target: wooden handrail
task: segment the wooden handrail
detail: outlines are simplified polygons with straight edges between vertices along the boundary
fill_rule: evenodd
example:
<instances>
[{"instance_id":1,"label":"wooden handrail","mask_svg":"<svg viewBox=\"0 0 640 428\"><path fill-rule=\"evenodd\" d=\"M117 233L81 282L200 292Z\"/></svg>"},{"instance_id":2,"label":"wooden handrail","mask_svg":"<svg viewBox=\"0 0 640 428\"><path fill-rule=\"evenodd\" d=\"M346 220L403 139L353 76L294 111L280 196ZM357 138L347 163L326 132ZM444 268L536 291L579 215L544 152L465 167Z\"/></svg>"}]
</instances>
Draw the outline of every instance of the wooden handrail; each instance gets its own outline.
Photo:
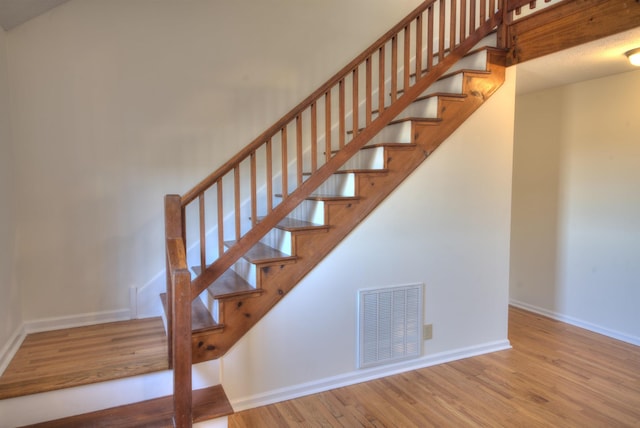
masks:
<instances>
[{"instance_id":1,"label":"wooden handrail","mask_svg":"<svg viewBox=\"0 0 640 428\"><path fill-rule=\"evenodd\" d=\"M273 125L261 134L223 165L204 179L181 197L183 207L195 199L201 193L205 191L222 177L231 171L233 167L241 162L290 122L296 118L296 116L333 87L348 74L389 40L392 35L396 34L423 12L431 5L440 0L427 0L391 29L342 69L285 115Z\"/></svg>"},{"instance_id":2,"label":"wooden handrail","mask_svg":"<svg viewBox=\"0 0 640 428\"><path fill-rule=\"evenodd\" d=\"M297 106L216 171L183 196L181 201L183 209L197 198L202 207L202 195L214 184L220 185L225 175L233 172L234 180L235 244L223 253L219 250L217 259L207 267L202 255L201 274L192 281L192 295L196 296L216 279L325 180L352 156L403 109L412 102L411 97L423 91L457 59L499 23L502 16L498 9L487 14L487 0L470 0L471 4L478 2L478 15L487 17L480 25L476 25L477 17L472 20L465 16L466 10L458 10L459 16L446 14L456 13L455 7L448 9L446 0L428 0L401 21ZM331 114L330 105L325 101L336 87L340 100L339 111L343 111L344 87L349 80L351 88L351 109L352 141L331 157L328 148L324 150L327 158L322 168L315 165L318 159L312 158L312 175L305 181L295 180L289 181L286 167L289 162L297 162L298 178L301 173L300 147L296 151L298 158L291 159L287 157L287 145L290 140L300 142L300 136L287 136L287 126L295 127L296 135L300 132L301 115L310 108L311 114L311 145L315 148L317 127L316 120L318 102L325 102L326 116ZM281 142L281 176L283 200L257 225L252 221L250 230L245 234L240 231L239 165L247 159L251 159L262 146L270 142L279 135ZM410 30L416 25L416 34L422 35L423 21L427 21L426 43L428 47L427 78L420 77L424 72L422 64L413 64L416 80L411 88L408 68L412 67ZM380 92L390 91L390 106L379 105L378 117L372 121L371 108L373 86ZM381 77L377 76L379 85L370 85L371 63L373 56L380 52L378 60ZM359 131L358 112L361 101L364 106L365 133L362 138ZM366 74L364 96L360 99L359 86L359 70L361 66ZM390 44L390 65L386 63L382 54ZM330 138L331 126L325 124L325 144ZM415 58L422 57L423 40L414 42L421 50ZM468 22L468 37L458 29ZM338 119L338 129L344 128L344 119L342 115ZM390 84L383 81L385 72L389 74ZM446 45L444 38L449 35L453 38ZM438 36L437 50L433 52L433 46ZM434 10L437 5L439 12L434 20ZM291 193L288 188L291 184L297 186ZM383 99L386 94L378 94L378 99ZM448 24L450 33L443 31ZM404 49L400 50L398 45L401 41ZM401 70L402 78L395 79ZM488 3L495 8L495 0ZM434 66L433 57L437 57L437 62ZM426 10L428 19L423 19ZM397 95L402 88L402 96ZM439 36L435 35L436 26Z\"/></svg>"}]
</instances>

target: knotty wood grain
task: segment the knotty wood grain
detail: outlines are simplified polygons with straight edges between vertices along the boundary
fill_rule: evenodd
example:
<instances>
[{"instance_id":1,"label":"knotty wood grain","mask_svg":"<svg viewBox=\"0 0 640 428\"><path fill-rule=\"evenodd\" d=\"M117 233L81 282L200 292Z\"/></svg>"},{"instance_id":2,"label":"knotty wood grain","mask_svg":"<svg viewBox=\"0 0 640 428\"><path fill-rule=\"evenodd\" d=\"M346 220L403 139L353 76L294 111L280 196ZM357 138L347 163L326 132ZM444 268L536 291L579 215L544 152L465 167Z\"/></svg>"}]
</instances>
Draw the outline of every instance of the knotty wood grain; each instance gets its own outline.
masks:
<instances>
[{"instance_id":1,"label":"knotty wood grain","mask_svg":"<svg viewBox=\"0 0 640 428\"><path fill-rule=\"evenodd\" d=\"M430 427L434 426L447 427L625 427L640 426L640 347L622 342L513 307L509 311L509 338L513 349L461 360L329 391L297 399L236 413L229 418L229 428L270 427Z\"/></svg>"}]
</instances>

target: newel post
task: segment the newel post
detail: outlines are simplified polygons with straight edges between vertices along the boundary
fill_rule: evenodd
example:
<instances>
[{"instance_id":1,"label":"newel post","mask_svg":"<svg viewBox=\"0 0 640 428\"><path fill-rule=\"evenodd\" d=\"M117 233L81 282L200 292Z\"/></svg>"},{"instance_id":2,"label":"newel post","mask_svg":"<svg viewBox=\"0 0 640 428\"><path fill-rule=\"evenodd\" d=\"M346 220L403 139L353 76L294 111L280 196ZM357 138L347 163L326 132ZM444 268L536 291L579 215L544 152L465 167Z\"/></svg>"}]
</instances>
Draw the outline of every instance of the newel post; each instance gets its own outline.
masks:
<instances>
[{"instance_id":1,"label":"newel post","mask_svg":"<svg viewBox=\"0 0 640 428\"><path fill-rule=\"evenodd\" d=\"M173 373L174 391L173 395L174 405L174 424L176 428L192 427L192 384L191 319L191 276L187 269L181 269L173 273L174 290L173 309L173 328L174 334L172 348L174 364Z\"/></svg>"},{"instance_id":2,"label":"newel post","mask_svg":"<svg viewBox=\"0 0 640 428\"><path fill-rule=\"evenodd\" d=\"M183 221L181 199L179 195L165 195L165 222L167 274L167 313L169 356L170 367L173 368L173 377L174 425L179 428L192 427L192 380L191 373L192 361L191 338L191 276L186 265L186 255L185 242L183 238Z\"/></svg>"}]
</instances>

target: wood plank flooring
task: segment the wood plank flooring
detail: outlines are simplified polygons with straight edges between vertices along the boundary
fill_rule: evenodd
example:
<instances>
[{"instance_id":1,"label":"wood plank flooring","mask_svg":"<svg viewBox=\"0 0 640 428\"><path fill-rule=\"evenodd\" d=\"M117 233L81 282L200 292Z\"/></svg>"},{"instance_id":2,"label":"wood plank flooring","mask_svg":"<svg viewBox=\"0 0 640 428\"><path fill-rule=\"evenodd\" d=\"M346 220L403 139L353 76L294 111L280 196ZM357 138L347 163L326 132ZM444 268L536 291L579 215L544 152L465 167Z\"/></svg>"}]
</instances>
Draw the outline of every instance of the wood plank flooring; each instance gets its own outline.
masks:
<instances>
[{"instance_id":1,"label":"wood plank flooring","mask_svg":"<svg viewBox=\"0 0 640 428\"><path fill-rule=\"evenodd\" d=\"M229 418L229 428L280 427L501 427L640 427L640 347L622 342L513 307L509 309L509 336L513 349L444 364L237 413Z\"/></svg>"},{"instance_id":2,"label":"wood plank flooring","mask_svg":"<svg viewBox=\"0 0 640 428\"><path fill-rule=\"evenodd\" d=\"M161 318L148 318L144 319L117 322L38 333L28 335L0 379L0 399L25 395L148 373L168 368L166 335Z\"/></svg>"}]
</instances>

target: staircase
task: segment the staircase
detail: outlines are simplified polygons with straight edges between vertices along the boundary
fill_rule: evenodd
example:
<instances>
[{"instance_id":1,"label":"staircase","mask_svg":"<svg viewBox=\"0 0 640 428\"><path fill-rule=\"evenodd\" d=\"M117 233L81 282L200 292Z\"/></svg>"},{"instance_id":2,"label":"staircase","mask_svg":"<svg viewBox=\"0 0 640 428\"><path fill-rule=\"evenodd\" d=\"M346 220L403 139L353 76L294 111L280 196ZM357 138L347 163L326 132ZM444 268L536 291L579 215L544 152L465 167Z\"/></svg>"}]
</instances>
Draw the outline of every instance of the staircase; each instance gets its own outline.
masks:
<instances>
[{"instance_id":1,"label":"staircase","mask_svg":"<svg viewBox=\"0 0 640 428\"><path fill-rule=\"evenodd\" d=\"M174 370L175 426L190 426L193 421L190 378L192 364L220 358L239 340L453 132L500 87L504 79L505 51L488 45L496 45L495 30L503 15L495 1L471 0L456 11L456 2L428 0L242 151L183 196L165 196L165 217L167 248L167 292L164 296L171 349L170 361Z\"/></svg>"}]
</instances>

